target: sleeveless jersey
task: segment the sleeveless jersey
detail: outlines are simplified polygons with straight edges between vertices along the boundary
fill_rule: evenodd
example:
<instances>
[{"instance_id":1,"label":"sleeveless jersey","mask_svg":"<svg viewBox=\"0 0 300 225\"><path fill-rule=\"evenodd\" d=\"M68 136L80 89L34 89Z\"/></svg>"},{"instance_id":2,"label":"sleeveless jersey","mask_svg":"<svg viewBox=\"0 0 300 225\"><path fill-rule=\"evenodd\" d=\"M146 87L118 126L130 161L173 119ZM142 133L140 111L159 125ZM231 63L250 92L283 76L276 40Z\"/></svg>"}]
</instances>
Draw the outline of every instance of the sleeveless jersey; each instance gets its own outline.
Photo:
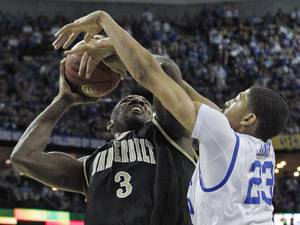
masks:
<instances>
[{"instance_id":1,"label":"sleeveless jersey","mask_svg":"<svg viewBox=\"0 0 300 225\"><path fill-rule=\"evenodd\" d=\"M199 112L197 122L192 135L200 141L200 157L191 181L188 193L188 198L189 208L193 225L200 225L271 225L273 208L272 202L274 179L275 156L271 141L264 142L261 140L248 135L236 133L231 129L225 116L219 112L206 106L201 106ZM220 152L215 155L208 151L214 151L219 148ZM216 163L207 171L205 167L210 167L210 163ZM223 159L223 153L229 157Z\"/></svg>"},{"instance_id":2,"label":"sleeveless jersey","mask_svg":"<svg viewBox=\"0 0 300 225\"><path fill-rule=\"evenodd\" d=\"M179 151L180 148L160 131L161 127L154 120L158 127L152 122L147 124L139 130L122 133L118 138L111 141L99 148L84 161L84 171L89 189L88 188L87 200L86 225L177 225L190 225L191 223L187 205L187 200L186 196L190 179L195 168L195 164L189 156L184 152Z\"/></svg>"}]
</instances>

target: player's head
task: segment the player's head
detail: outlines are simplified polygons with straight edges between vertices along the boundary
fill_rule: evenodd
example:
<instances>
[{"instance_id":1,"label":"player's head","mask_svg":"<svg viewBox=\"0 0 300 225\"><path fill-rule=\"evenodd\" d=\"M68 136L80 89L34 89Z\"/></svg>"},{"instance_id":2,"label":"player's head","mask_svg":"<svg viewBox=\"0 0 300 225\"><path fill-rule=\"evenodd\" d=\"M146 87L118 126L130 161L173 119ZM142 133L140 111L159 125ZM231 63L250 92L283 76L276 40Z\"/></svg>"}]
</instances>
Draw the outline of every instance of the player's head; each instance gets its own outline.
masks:
<instances>
[{"instance_id":1,"label":"player's head","mask_svg":"<svg viewBox=\"0 0 300 225\"><path fill-rule=\"evenodd\" d=\"M287 122L288 118L288 107L286 103L282 97L278 94L269 89L256 86L254 86L241 93L233 99L227 102L226 103L223 112L227 117L232 128L236 131L243 133L249 134L265 141L270 138L277 135L283 129Z\"/></svg>"},{"instance_id":2,"label":"player's head","mask_svg":"<svg viewBox=\"0 0 300 225\"><path fill-rule=\"evenodd\" d=\"M109 130L113 133L119 133L140 128L153 118L153 113L151 108L151 104L144 97L137 95L129 95L118 102L114 108L111 115L111 119L107 126Z\"/></svg>"}]
</instances>

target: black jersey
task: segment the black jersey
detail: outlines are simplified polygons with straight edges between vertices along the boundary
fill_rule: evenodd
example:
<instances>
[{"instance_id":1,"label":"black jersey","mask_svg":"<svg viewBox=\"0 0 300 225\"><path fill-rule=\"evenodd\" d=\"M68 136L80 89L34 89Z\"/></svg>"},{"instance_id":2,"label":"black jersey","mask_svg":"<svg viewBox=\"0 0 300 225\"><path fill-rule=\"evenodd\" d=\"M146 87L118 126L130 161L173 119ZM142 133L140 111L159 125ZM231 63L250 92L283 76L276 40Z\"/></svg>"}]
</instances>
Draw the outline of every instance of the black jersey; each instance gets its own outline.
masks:
<instances>
[{"instance_id":1,"label":"black jersey","mask_svg":"<svg viewBox=\"0 0 300 225\"><path fill-rule=\"evenodd\" d=\"M120 137L109 142L99 148L84 161L84 170L89 188L87 198L86 225L190 225L191 221L189 216L186 197L189 184L195 165L191 158L178 147L166 136L157 123L150 122L138 130L123 133Z\"/></svg>"}]
</instances>

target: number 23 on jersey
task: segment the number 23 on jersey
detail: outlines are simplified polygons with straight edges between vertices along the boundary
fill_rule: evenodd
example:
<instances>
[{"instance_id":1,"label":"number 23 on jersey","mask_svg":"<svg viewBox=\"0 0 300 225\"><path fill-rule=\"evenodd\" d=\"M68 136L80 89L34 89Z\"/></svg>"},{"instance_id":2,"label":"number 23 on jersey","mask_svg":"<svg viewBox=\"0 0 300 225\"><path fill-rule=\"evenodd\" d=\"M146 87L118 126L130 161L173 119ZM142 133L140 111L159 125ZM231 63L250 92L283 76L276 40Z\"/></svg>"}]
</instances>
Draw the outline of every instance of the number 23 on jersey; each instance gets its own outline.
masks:
<instances>
[{"instance_id":1,"label":"number 23 on jersey","mask_svg":"<svg viewBox=\"0 0 300 225\"><path fill-rule=\"evenodd\" d=\"M248 184L247 195L244 202L246 204L262 204L261 200L262 198L263 202L269 205L272 205L273 190L274 180L274 166L272 161L269 161L261 162L257 160L252 163L249 171L255 175L250 179L249 180Z\"/></svg>"}]
</instances>

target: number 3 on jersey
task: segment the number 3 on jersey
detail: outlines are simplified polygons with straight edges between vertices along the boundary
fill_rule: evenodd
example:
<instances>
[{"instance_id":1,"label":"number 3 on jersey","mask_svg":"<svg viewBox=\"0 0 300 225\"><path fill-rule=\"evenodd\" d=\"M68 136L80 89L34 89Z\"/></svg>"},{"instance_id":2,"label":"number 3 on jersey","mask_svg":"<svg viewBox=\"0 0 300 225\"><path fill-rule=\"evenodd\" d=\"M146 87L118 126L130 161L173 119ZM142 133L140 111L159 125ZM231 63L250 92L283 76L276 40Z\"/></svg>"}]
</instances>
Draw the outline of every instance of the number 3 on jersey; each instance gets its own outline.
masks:
<instances>
[{"instance_id":1,"label":"number 3 on jersey","mask_svg":"<svg viewBox=\"0 0 300 225\"><path fill-rule=\"evenodd\" d=\"M132 192L132 188L133 188L131 184L130 183L131 177L127 172L121 171L115 175L114 180L115 182L119 183L120 187L121 188L117 189L116 194L118 198L125 198L131 194Z\"/></svg>"},{"instance_id":2,"label":"number 3 on jersey","mask_svg":"<svg viewBox=\"0 0 300 225\"><path fill-rule=\"evenodd\" d=\"M272 161L265 161L262 166L260 161L257 160L251 164L250 172L256 173L255 172L257 169L259 172L259 177L253 177L249 180L249 184L246 198L244 202L246 204L260 204L260 196L262 196L263 201L269 205L273 204L272 203L273 190L274 180L274 176L273 169L274 171L274 166ZM252 195L252 189L255 185L259 189L261 188L266 189L263 187L268 186L269 188L268 193L269 197L267 197L267 195L265 191L261 190L262 191L256 190L256 195ZM270 178L266 178L267 175L270 175Z\"/></svg>"}]
</instances>

